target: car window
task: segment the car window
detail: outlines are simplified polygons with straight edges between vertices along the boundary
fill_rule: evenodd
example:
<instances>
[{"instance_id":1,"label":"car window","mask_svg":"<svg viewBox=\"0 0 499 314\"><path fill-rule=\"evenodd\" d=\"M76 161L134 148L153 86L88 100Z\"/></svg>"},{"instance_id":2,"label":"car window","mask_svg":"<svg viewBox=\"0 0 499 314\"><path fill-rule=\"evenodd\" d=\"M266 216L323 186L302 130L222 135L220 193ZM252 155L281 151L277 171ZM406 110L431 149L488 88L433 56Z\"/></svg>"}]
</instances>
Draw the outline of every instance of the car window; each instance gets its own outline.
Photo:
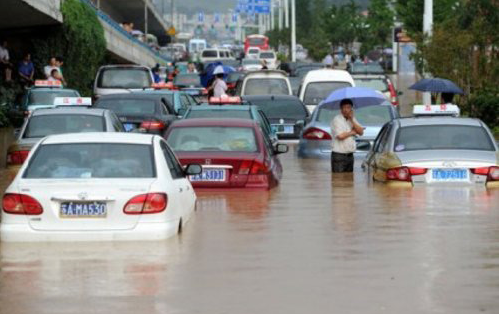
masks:
<instances>
[{"instance_id":1,"label":"car window","mask_svg":"<svg viewBox=\"0 0 499 314\"><path fill-rule=\"evenodd\" d=\"M181 165L179 164L178 160L171 150L170 150L168 146L164 141L160 141L160 146L162 150L163 154L165 158L171 174L173 179L177 179L184 178L185 176L184 172Z\"/></svg>"},{"instance_id":2,"label":"car window","mask_svg":"<svg viewBox=\"0 0 499 314\"><path fill-rule=\"evenodd\" d=\"M268 100L262 99L264 100L252 100L251 103L258 106L265 114L267 118L271 119L280 118L287 118L301 120L299 119L304 119L307 117L307 113L306 109L301 102L297 99L280 99Z\"/></svg>"},{"instance_id":3,"label":"car window","mask_svg":"<svg viewBox=\"0 0 499 314\"><path fill-rule=\"evenodd\" d=\"M383 137L387 130L389 126L389 124L385 124L380 131L376 137L373 144L373 151L376 152L378 151L378 148L382 137Z\"/></svg>"},{"instance_id":4,"label":"car window","mask_svg":"<svg viewBox=\"0 0 499 314\"><path fill-rule=\"evenodd\" d=\"M95 107L100 108L108 109L112 111L118 115L137 115L152 114L156 113L156 104L154 100L148 99L124 99L100 99L95 105Z\"/></svg>"},{"instance_id":5,"label":"car window","mask_svg":"<svg viewBox=\"0 0 499 314\"><path fill-rule=\"evenodd\" d=\"M181 100L182 108L187 109L188 107L194 105L191 102L190 98L186 94L182 94L181 96Z\"/></svg>"},{"instance_id":6,"label":"car window","mask_svg":"<svg viewBox=\"0 0 499 314\"><path fill-rule=\"evenodd\" d=\"M187 119L200 118L213 118L217 119L222 118L229 118L246 119L251 120L252 118L249 110L228 110L219 109L215 110L191 110L185 118Z\"/></svg>"},{"instance_id":7,"label":"car window","mask_svg":"<svg viewBox=\"0 0 499 314\"><path fill-rule=\"evenodd\" d=\"M66 144L46 144L39 146L31 160L23 176L24 178L51 179L65 179L116 178L152 178L156 176L151 145L133 144L97 143L70 143Z\"/></svg>"},{"instance_id":8,"label":"car window","mask_svg":"<svg viewBox=\"0 0 499 314\"><path fill-rule=\"evenodd\" d=\"M198 74L180 74L175 77L173 84L176 86L193 86L197 87L201 86L201 82L200 78Z\"/></svg>"},{"instance_id":9,"label":"car window","mask_svg":"<svg viewBox=\"0 0 499 314\"><path fill-rule=\"evenodd\" d=\"M379 106L370 106L354 109L354 113L356 118L361 125L366 126L380 126L393 119L390 106L386 105L381 105ZM324 123L329 124L336 115L341 114L339 109L334 110L325 108L320 108L317 117L317 121Z\"/></svg>"},{"instance_id":10,"label":"car window","mask_svg":"<svg viewBox=\"0 0 499 314\"><path fill-rule=\"evenodd\" d=\"M383 152L387 148L387 144L390 137L391 129L392 129L391 125L388 125L384 133L380 138L376 148L376 152Z\"/></svg>"},{"instance_id":11,"label":"car window","mask_svg":"<svg viewBox=\"0 0 499 314\"><path fill-rule=\"evenodd\" d=\"M355 85L357 87L361 87L373 89L381 92L385 92L389 91L389 88L386 80L381 78L372 78L368 79L354 79Z\"/></svg>"},{"instance_id":12,"label":"car window","mask_svg":"<svg viewBox=\"0 0 499 314\"><path fill-rule=\"evenodd\" d=\"M125 132L125 130L122 123L116 115L112 112L110 112L110 116L114 130L115 130L118 132Z\"/></svg>"},{"instance_id":13,"label":"car window","mask_svg":"<svg viewBox=\"0 0 499 314\"><path fill-rule=\"evenodd\" d=\"M54 114L50 115L46 115L32 116L29 120L22 138L41 138L50 135L69 133L92 132L101 132L105 131L105 121L102 116L78 114Z\"/></svg>"},{"instance_id":14,"label":"car window","mask_svg":"<svg viewBox=\"0 0 499 314\"><path fill-rule=\"evenodd\" d=\"M258 114L259 118L258 119L264 133L268 136L270 136L272 133L271 125L268 119L263 111L259 110L258 109Z\"/></svg>"},{"instance_id":15,"label":"car window","mask_svg":"<svg viewBox=\"0 0 499 314\"><path fill-rule=\"evenodd\" d=\"M202 57L215 58L219 57L218 56L218 51L214 50L206 50L202 52Z\"/></svg>"},{"instance_id":16,"label":"car window","mask_svg":"<svg viewBox=\"0 0 499 314\"><path fill-rule=\"evenodd\" d=\"M467 150L494 151L495 149L492 139L486 130L482 127L478 126L456 125L422 125L418 126L411 126L400 128L398 131L395 143L394 150L398 152L420 150Z\"/></svg>"},{"instance_id":17,"label":"car window","mask_svg":"<svg viewBox=\"0 0 499 314\"><path fill-rule=\"evenodd\" d=\"M103 69L99 74L97 82L97 86L100 88L116 88L139 89L150 87L152 83L152 79L149 70L144 68L109 68L107 69Z\"/></svg>"},{"instance_id":18,"label":"car window","mask_svg":"<svg viewBox=\"0 0 499 314\"><path fill-rule=\"evenodd\" d=\"M270 52L264 52L260 53L259 57L262 59L274 59L275 57L274 53Z\"/></svg>"},{"instance_id":19,"label":"car window","mask_svg":"<svg viewBox=\"0 0 499 314\"><path fill-rule=\"evenodd\" d=\"M253 78L247 80L245 86L244 95L289 95L290 93L288 85L286 79L274 78Z\"/></svg>"},{"instance_id":20,"label":"car window","mask_svg":"<svg viewBox=\"0 0 499 314\"><path fill-rule=\"evenodd\" d=\"M28 101L28 106L41 104L46 105L54 105L54 101L56 97L79 97L80 95L75 91L68 90L64 91L38 91L34 90L29 94Z\"/></svg>"},{"instance_id":21,"label":"car window","mask_svg":"<svg viewBox=\"0 0 499 314\"><path fill-rule=\"evenodd\" d=\"M174 151L215 151L238 152L254 152L258 151L256 140L253 128L245 127L176 127L172 129L168 136L167 141Z\"/></svg>"},{"instance_id":22,"label":"car window","mask_svg":"<svg viewBox=\"0 0 499 314\"><path fill-rule=\"evenodd\" d=\"M306 85L303 101L305 105L317 105L328 97L332 92L345 87L351 87L351 84L347 82L336 82L330 81L332 82L313 82Z\"/></svg>"}]
</instances>

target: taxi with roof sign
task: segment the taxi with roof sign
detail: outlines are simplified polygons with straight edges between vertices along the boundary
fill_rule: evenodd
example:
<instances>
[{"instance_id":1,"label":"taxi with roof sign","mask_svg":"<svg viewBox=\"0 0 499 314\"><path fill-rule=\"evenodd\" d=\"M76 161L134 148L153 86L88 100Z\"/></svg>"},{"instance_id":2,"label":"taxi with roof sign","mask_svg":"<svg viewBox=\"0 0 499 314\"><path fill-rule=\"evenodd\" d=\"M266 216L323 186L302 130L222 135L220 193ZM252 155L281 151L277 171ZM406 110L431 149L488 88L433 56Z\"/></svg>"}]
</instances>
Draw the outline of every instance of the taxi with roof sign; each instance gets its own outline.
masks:
<instances>
[{"instance_id":1,"label":"taxi with roof sign","mask_svg":"<svg viewBox=\"0 0 499 314\"><path fill-rule=\"evenodd\" d=\"M428 117L433 116L439 117L445 116L460 117L460 110L457 105L449 104L442 104L440 105L415 105L413 108L413 116L417 117L424 116Z\"/></svg>"},{"instance_id":2,"label":"taxi with roof sign","mask_svg":"<svg viewBox=\"0 0 499 314\"><path fill-rule=\"evenodd\" d=\"M57 97L64 97L68 98L75 97L80 97L79 92L73 89L64 88L60 81L36 80L34 86L26 91L22 98L21 102L22 103L18 104L20 110L22 110L28 113L36 109L43 108L50 108L56 106L54 102Z\"/></svg>"},{"instance_id":3,"label":"taxi with roof sign","mask_svg":"<svg viewBox=\"0 0 499 314\"><path fill-rule=\"evenodd\" d=\"M459 113L457 109L448 105L444 108L439 106L424 106L415 108L415 117L396 119L385 124L375 140L373 146L367 155L362 165L368 176L374 180L397 186L436 185L463 185L474 186L499 187L499 149L490 130L481 120L469 118L459 118L454 116Z\"/></svg>"},{"instance_id":4,"label":"taxi with roof sign","mask_svg":"<svg viewBox=\"0 0 499 314\"><path fill-rule=\"evenodd\" d=\"M110 110L91 108L88 105L90 98L71 98L64 97L60 98L56 98L56 103L68 103L56 108L42 109L38 109L32 112L25 120L23 125L16 135L16 140L9 147L7 151L7 169L10 177L14 178L19 169L27 158L30 151L40 139L50 135L68 133L101 132L124 132L125 130L118 117Z\"/></svg>"}]
</instances>

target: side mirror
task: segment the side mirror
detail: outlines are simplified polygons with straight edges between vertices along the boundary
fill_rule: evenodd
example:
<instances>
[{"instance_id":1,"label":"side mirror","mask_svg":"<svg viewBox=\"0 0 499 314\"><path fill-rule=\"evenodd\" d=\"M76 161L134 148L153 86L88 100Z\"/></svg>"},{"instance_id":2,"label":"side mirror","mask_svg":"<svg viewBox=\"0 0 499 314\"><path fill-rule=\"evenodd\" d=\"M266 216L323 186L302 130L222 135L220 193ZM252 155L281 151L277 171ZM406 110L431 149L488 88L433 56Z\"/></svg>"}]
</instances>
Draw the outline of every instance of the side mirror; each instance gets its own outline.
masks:
<instances>
[{"instance_id":1,"label":"side mirror","mask_svg":"<svg viewBox=\"0 0 499 314\"><path fill-rule=\"evenodd\" d=\"M190 164L185 168L184 173L189 176L194 175L198 175L202 173L202 166L199 164Z\"/></svg>"},{"instance_id":2,"label":"side mirror","mask_svg":"<svg viewBox=\"0 0 499 314\"><path fill-rule=\"evenodd\" d=\"M275 153L278 154L283 154L288 152L289 150L289 149L288 145L284 144L277 144L275 149Z\"/></svg>"},{"instance_id":3,"label":"side mirror","mask_svg":"<svg viewBox=\"0 0 499 314\"><path fill-rule=\"evenodd\" d=\"M357 150L362 151L369 151L371 147L371 143L368 141L358 141L357 144Z\"/></svg>"},{"instance_id":4,"label":"side mirror","mask_svg":"<svg viewBox=\"0 0 499 314\"><path fill-rule=\"evenodd\" d=\"M402 91L398 91L397 95L398 93L398 96L400 96L404 94Z\"/></svg>"}]
</instances>

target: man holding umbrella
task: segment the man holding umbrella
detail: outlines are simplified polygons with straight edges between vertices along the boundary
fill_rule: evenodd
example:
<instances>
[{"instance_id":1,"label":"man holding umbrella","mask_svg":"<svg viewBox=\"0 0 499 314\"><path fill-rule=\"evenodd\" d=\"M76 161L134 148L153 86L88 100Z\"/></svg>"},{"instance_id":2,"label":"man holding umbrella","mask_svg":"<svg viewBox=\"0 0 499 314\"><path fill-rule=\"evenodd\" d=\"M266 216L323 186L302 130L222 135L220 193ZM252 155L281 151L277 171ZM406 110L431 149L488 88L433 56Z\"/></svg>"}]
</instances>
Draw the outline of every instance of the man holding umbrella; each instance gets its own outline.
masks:
<instances>
[{"instance_id":1,"label":"man holding umbrella","mask_svg":"<svg viewBox=\"0 0 499 314\"><path fill-rule=\"evenodd\" d=\"M351 99L346 98L341 100L340 105L340 114L334 117L331 123L331 128L333 137L332 144L332 149L331 162L332 172L353 172L354 160L353 154L356 149L356 145L355 136L362 136L364 132L364 128L359 124L354 115L353 104Z\"/></svg>"}]
</instances>

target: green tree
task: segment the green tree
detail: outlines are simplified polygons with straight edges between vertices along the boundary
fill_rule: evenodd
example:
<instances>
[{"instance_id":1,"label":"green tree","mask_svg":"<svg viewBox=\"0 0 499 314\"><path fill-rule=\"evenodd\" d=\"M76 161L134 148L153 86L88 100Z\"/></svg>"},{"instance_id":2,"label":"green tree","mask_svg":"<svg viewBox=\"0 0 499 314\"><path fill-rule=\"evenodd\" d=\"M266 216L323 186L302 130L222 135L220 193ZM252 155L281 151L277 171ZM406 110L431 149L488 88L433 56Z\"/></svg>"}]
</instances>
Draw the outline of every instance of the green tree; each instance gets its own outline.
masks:
<instances>
[{"instance_id":1,"label":"green tree","mask_svg":"<svg viewBox=\"0 0 499 314\"><path fill-rule=\"evenodd\" d=\"M380 46L384 47L389 43L389 39L391 34L394 20L394 13L390 5L390 0L372 0L369 9L369 14L366 21L367 25L367 32L369 36L366 40L365 44L369 45L371 49L376 46Z\"/></svg>"}]
</instances>

